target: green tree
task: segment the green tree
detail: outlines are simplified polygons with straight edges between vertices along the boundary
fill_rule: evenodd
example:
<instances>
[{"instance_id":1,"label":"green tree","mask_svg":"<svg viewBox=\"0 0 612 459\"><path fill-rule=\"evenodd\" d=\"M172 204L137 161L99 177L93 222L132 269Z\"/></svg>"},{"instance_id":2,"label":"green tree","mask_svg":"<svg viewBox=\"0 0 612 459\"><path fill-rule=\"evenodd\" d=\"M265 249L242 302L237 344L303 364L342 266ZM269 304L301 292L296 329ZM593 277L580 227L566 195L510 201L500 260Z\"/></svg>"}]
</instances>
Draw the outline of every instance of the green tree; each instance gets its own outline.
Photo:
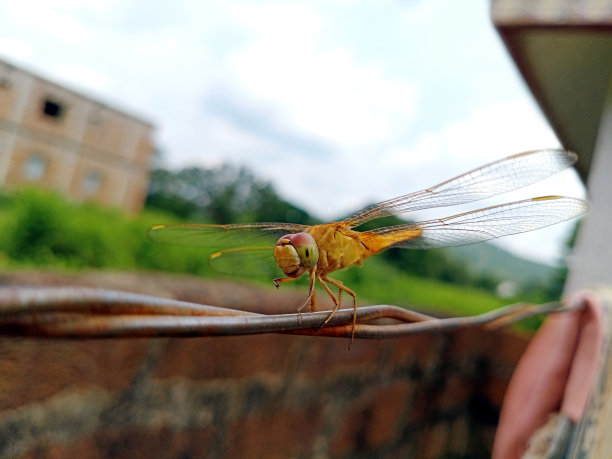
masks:
<instances>
[{"instance_id":1,"label":"green tree","mask_svg":"<svg viewBox=\"0 0 612 459\"><path fill-rule=\"evenodd\" d=\"M165 169L157 169L153 171L146 203L147 207L168 211L182 218L197 219L219 223L226 223L250 221L273 221L303 223L311 223L314 221L307 212L281 199L269 183L256 179L254 175L245 168L226 164L213 168L207 169L196 167L186 168L175 172Z\"/></svg>"}]
</instances>

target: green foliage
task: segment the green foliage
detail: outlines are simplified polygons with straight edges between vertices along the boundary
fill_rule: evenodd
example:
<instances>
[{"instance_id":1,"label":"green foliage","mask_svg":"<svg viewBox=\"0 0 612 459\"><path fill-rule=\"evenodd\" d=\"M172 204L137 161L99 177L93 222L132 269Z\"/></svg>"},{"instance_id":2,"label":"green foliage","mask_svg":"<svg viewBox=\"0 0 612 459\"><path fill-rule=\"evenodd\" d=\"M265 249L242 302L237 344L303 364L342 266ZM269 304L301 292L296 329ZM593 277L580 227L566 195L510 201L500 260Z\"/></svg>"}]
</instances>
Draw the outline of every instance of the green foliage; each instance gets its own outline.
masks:
<instances>
[{"instance_id":1,"label":"green foliage","mask_svg":"<svg viewBox=\"0 0 612 459\"><path fill-rule=\"evenodd\" d=\"M12 210L13 216L5 227L4 252L13 260L23 263L30 263L38 265L58 264L63 265L100 267L105 265L110 260L121 266L124 264L122 254L113 249L117 246L108 240L113 236L121 238L121 234L113 235L105 229L105 225L94 225L91 219L97 220L97 211L85 206L79 212L75 212L75 206L67 203L56 195L46 193L36 190L22 190L16 194ZM108 211L105 220L110 221L122 218L121 213Z\"/></svg>"},{"instance_id":2,"label":"green foliage","mask_svg":"<svg viewBox=\"0 0 612 459\"><path fill-rule=\"evenodd\" d=\"M222 224L238 222L259 221L304 223L309 224L314 220L303 210L281 199L270 184L257 179L246 169L225 164L216 168L204 169L195 167L182 169L175 172L164 169L155 169L152 174L150 187L146 202L147 207L170 212L183 219L193 219Z\"/></svg>"},{"instance_id":3,"label":"green foliage","mask_svg":"<svg viewBox=\"0 0 612 459\"><path fill-rule=\"evenodd\" d=\"M179 272L202 273L209 270L205 257L200 251L173 247L152 243L146 235L149 228L160 221L172 220L170 215L147 213L137 218L128 218L118 210L103 208L90 204L80 205L69 203L55 194L40 190L26 189L16 193L13 198L0 204L0 223L3 228L0 238L0 251L4 254L3 261L6 266L36 266L69 268L73 269L94 268L131 269L137 268L164 269Z\"/></svg>"}]
</instances>

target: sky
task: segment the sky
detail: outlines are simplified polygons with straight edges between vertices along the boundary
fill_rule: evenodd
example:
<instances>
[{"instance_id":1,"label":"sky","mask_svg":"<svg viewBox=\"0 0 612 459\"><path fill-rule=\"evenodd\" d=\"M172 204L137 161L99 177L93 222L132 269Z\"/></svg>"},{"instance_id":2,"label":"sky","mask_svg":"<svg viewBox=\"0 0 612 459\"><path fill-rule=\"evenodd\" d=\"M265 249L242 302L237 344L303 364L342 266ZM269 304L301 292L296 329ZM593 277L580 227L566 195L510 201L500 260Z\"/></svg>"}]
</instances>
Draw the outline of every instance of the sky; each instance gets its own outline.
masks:
<instances>
[{"instance_id":1,"label":"sky","mask_svg":"<svg viewBox=\"0 0 612 459\"><path fill-rule=\"evenodd\" d=\"M272 183L281 196L322 219L338 219L366 205L431 186L480 165L521 151L560 146L555 136L526 87L492 25L487 1L418 0L258 1L177 0L170 2L135 0L24 0L0 3L0 57L152 122L157 127L154 141L167 167L214 166L225 162L248 166L257 176ZM553 264L572 225L564 224L499 240L500 246L531 259ZM566 171L535 186L495 198L495 203L535 196L557 194L582 197L585 193L574 171ZM444 208L433 213L410 215L410 219L440 217L458 212ZM472 203L470 210L491 203Z\"/></svg>"}]
</instances>

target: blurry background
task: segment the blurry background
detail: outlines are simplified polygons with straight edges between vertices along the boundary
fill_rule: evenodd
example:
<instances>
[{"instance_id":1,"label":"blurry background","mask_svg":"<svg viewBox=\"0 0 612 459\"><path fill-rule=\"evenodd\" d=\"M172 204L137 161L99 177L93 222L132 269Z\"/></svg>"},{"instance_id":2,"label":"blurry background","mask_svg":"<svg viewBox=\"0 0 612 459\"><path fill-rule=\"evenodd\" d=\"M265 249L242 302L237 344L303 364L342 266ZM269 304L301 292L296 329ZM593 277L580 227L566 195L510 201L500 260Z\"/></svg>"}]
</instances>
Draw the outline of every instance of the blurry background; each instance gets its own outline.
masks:
<instances>
[{"instance_id":1,"label":"blurry background","mask_svg":"<svg viewBox=\"0 0 612 459\"><path fill-rule=\"evenodd\" d=\"M141 214L139 224L121 215L108 219L103 209L77 211L103 213L97 223L94 216L53 221L53 206L66 206L59 197L49 204L42 195L6 196L5 219L13 229L4 234L4 263L9 266L32 263L85 267L150 268L201 273L207 270L205 261L173 262L165 247L150 248L144 230L147 225L182 220L225 223L239 221L290 221L311 223L338 219L370 203L421 189L483 164L520 151L560 145L524 85L491 24L487 1L459 4L435 0L385 3L351 2L332 5L326 2L174 2L170 4L114 1L83 4L70 1L49 3L33 1L5 3L0 8L0 56L7 62L93 100L94 107L131 116L153 131L143 137L155 157L144 155L144 170L152 169L145 210L163 210L167 214ZM385 257L402 271L475 287L509 296L519 292L518 284L530 280L523 290L538 290L545 296L559 291L561 275L555 268L563 265L564 248L574 223L569 223L496 241L496 245L538 264L526 263L486 245L425 253L389 254ZM546 194L583 195L582 186L571 170L530 188L498 198L494 202ZM465 209L444 209L407 216L411 219L445 216ZM351 282L377 278L373 267L366 273L347 273ZM103 173L82 177L84 187L99 186ZM119 124L99 127L99 140L108 137ZM365 298L401 303L401 298L378 298L374 291ZM61 237L64 228L66 242L48 240ZM122 235L126 227L133 226L129 237ZM23 218L27 214L37 215L33 221ZM28 232L15 225L30 225ZM39 176L30 183L45 182ZM142 191L134 199L144 199Z\"/></svg>"},{"instance_id":2,"label":"blurry background","mask_svg":"<svg viewBox=\"0 0 612 459\"><path fill-rule=\"evenodd\" d=\"M505 156L527 150L559 146L493 28L487 1L453 2L440 0L364 2L173 1L25 1L0 3L0 284L5 287L69 285L114 289L261 312L293 312L306 296L306 279L274 289L269 276L223 275L210 269L205 250L151 243L146 234L152 225L176 222L224 223L262 221L322 222L339 219L366 205L421 189ZM343 340L270 334L230 338L78 340L0 338L0 457L416 457L489 457L500 407L511 373L530 338L521 333L474 329L455 333L434 333L379 341L357 340L349 353ZM557 300L563 287L567 246L572 243L575 221L496 241L448 250L389 251L337 275L358 293L359 304L385 303L455 315L473 314L514 302ZM581 197L585 192L572 170L539 184L492 200L497 203L530 196L560 194ZM467 210L455 207L405 216L411 219L439 217ZM546 14L574 10L547 2L532 2ZM526 2L527 26L534 19Z\"/></svg>"}]
</instances>

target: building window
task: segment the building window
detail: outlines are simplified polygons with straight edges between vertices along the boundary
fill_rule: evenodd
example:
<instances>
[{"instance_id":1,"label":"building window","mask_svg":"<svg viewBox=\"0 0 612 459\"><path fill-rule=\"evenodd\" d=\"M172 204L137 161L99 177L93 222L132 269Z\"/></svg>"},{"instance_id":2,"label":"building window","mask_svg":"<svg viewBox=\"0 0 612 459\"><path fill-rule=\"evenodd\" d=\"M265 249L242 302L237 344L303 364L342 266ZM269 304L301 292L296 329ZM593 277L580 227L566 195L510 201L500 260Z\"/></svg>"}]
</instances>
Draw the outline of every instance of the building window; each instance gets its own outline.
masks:
<instances>
[{"instance_id":1,"label":"building window","mask_svg":"<svg viewBox=\"0 0 612 459\"><path fill-rule=\"evenodd\" d=\"M59 119L64 115L65 108L62 104L56 101L49 99L45 99L43 106L43 112L46 116Z\"/></svg>"},{"instance_id":2,"label":"building window","mask_svg":"<svg viewBox=\"0 0 612 459\"><path fill-rule=\"evenodd\" d=\"M29 181L40 181L44 176L48 166L48 162L47 159L39 155L32 155L27 161L24 166L23 173L24 177Z\"/></svg>"},{"instance_id":3,"label":"building window","mask_svg":"<svg viewBox=\"0 0 612 459\"><path fill-rule=\"evenodd\" d=\"M85 176L82 183L83 191L88 195L92 195L97 193L100 189L102 185L103 179L102 174L97 171L89 171Z\"/></svg>"}]
</instances>

